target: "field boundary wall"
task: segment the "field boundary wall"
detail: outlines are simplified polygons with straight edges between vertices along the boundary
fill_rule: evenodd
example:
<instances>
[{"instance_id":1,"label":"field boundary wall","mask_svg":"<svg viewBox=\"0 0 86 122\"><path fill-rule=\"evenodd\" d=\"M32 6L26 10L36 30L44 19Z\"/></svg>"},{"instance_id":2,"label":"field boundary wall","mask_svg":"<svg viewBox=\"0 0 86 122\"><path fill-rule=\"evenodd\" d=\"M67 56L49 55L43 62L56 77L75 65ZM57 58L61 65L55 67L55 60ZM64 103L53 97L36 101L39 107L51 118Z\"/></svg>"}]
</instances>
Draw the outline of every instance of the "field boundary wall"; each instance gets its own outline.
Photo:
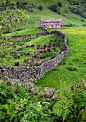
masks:
<instances>
[{"instance_id":1,"label":"field boundary wall","mask_svg":"<svg viewBox=\"0 0 86 122\"><path fill-rule=\"evenodd\" d=\"M36 66L28 67L22 66L19 68L11 66L8 66L4 65L0 66L0 79L4 80L13 81L17 80L18 81L22 84L30 82L32 82L36 81L36 80L44 77L44 73L45 74L54 68L61 62L62 62L63 59L69 55L69 48L67 44L67 39L65 34L61 33L61 32L56 30L54 31L48 32L50 31L47 31L44 27L45 32L35 34L37 35L48 34L48 35L51 34L55 34L59 36L60 38L64 40L64 46L63 44L65 51L62 51L59 55L52 59L42 63L40 66Z\"/></svg>"}]
</instances>

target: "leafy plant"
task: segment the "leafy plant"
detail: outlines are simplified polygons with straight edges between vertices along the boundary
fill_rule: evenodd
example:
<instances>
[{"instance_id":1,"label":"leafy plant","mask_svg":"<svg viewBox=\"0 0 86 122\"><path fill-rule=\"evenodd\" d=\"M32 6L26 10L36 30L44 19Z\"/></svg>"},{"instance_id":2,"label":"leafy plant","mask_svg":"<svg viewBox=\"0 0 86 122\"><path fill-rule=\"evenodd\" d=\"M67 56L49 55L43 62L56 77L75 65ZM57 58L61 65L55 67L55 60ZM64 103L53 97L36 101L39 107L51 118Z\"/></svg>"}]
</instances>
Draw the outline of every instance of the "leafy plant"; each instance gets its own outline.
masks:
<instances>
[{"instance_id":1,"label":"leafy plant","mask_svg":"<svg viewBox=\"0 0 86 122\"><path fill-rule=\"evenodd\" d=\"M62 3L60 2L58 2L58 6L61 7L62 7Z\"/></svg>"},{"instance_id":2,"label":"leafy plant","mask_svg":"<svg viewBox=\"0 0 86 122\"><path fill-rule=\"evenodd\" d=\"M42 10L43 8L42 4L41 6L40 4L38 7L39 10Z\"/></svg>"},{"instance_id":3,"label":"leafy plant","mask_svg":"<svg viewBox=\"0 0 86 122\"><path fill-rule=\"evenodd\" d=\"M57 118L62 117L63 119L63 121L70 122L85 122L86 120L86 92L85 88L84 83L82 83L79 85L75 83L73 85L69 84L71 85L68 87L61 87L60 93L60 97L59 101L56 102L53 108L53 112L56 116L57 114ZM67 85L65 82L65 86Z\"/></svg>"},{"instance_id":4,"label":"leafy plant","mask_svg":"<svg viewBox=\"0 0 86 122\"><path fill-rule=\"evenodd\" d=\"M57 5L52 5L48 8L55 12L57 12Z\"/></svg>"},{"instance_id":5,"label":"leafy plant","mask_svg":"<svg viewBox=\"0 0 86 122\"><path fill-rule=\"evenodd\" d=\"M16 122L20 121L22 122L26 121L45 122L50 115L49 114L49 109L48 111L49 104L44 104L42 103L46 101L45 100L44 98L40 98L40 97L36 95L30 94L27 88L22 87L22 85L18 85L17 82L15 84L11 85L10 82L5 82L4 80L4 83L0 83L0 120L1 122L4 121L9 122L9 121L11 122L16 121Z\"/></svg>"}]
</instances>

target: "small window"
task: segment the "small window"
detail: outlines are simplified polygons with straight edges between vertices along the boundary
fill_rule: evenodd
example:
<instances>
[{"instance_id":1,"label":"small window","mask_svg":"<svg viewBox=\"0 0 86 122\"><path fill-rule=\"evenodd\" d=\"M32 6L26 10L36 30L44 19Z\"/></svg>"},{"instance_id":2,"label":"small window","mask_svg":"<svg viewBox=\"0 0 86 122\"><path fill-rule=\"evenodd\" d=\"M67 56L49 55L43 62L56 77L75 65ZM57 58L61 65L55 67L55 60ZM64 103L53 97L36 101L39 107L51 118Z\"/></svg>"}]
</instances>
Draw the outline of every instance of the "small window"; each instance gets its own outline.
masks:
<instances>
[{"instance_id":1,"label":"small window","mask_svg":"<svg viewBox=\"0 0 86 122\"><path fill-rule=\"evenodd\" d=\"M53 26L50 27L53 28Z\"/></svg>"},{"instance_id":2,"label":"small window","mask_svg":"<svg viewBox=\"0 0 86 122\"><path fill-rule=\"evenodd\" d=\"M60 27L62 28L62 24Z\"/></svg>"}]
</instances>

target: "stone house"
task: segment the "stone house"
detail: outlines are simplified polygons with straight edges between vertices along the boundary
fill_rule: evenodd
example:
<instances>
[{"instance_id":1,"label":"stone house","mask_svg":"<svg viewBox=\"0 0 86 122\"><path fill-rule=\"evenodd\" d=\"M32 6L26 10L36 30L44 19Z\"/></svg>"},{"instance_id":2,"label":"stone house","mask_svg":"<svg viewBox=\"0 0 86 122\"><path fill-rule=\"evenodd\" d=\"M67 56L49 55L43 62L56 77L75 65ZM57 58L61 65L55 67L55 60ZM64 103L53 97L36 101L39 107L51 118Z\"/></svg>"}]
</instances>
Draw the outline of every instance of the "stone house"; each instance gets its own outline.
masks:
<instances>
[{"instance_id":1,"label":"stone house","mask_svg":"<svg viewBox=\"0 0 86 122\"><path fill-rule=\"evenodd\" d=\"M51 19L41 19L40 22L40 27L51 28L63 28L63 22L62 18L55 18Z\"/></svg>"}]
</instances>

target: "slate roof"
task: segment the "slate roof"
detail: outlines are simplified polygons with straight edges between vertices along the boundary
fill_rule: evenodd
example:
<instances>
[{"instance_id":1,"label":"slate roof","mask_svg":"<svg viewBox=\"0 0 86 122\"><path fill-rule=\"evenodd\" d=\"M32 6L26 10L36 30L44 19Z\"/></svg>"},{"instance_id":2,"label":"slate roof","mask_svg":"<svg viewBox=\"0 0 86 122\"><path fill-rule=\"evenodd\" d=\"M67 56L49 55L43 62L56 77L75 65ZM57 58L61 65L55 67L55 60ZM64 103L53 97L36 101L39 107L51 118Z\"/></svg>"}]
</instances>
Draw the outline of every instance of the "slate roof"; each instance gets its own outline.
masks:
<instances>
[{"instance_id":1,"label":"slate roof","mask_svg":"<svg viewBox=\"0 0 86 122\"><path fill-rule=\"evenodd\" d=\"M44 22L63 22L62 18L55 18L51 19L42 19L39 21Z\"/></svg>"}]
</instances>

